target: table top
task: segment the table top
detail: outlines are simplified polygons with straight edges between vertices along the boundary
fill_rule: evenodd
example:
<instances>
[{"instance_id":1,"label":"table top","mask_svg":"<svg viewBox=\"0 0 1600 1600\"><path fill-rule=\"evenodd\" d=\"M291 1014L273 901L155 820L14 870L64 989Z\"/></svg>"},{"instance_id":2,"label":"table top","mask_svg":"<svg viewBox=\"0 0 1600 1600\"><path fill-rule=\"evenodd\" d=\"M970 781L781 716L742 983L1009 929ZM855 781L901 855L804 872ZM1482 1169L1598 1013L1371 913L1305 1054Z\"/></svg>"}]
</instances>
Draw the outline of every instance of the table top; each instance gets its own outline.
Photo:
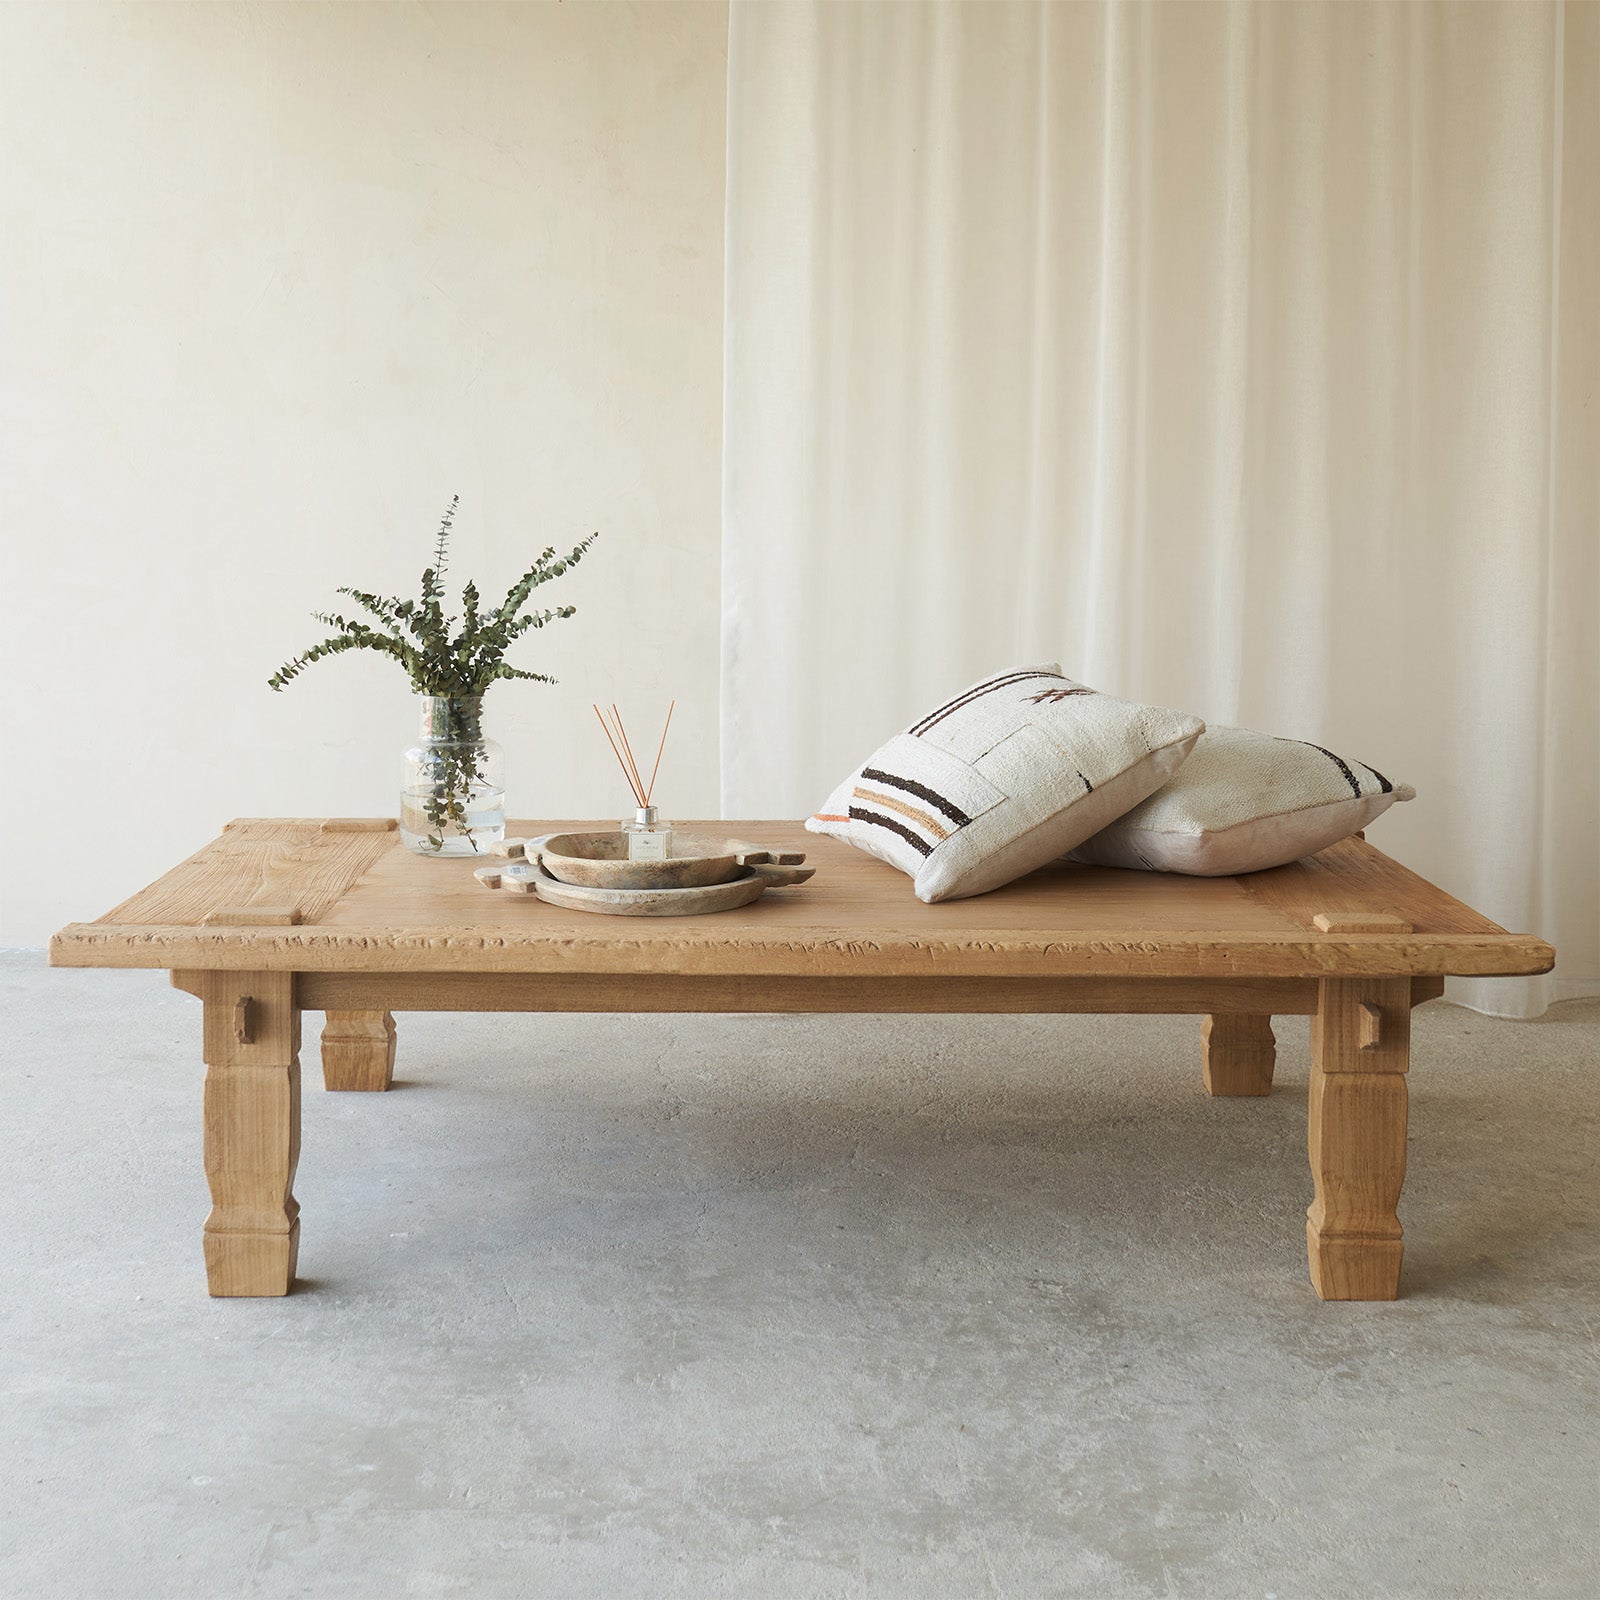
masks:
<instances>
[{"instance_id":1,"label":"table top","mask_svg":"<svg viewBox=\"0 0 1600 1600\"><path fill-rule=\"evenodd\" d=\"M326 972L686 973L699 975L1048 977L1099 976L1308 978L1331 975L1531 974L1550 970L1555 952L1540 939L1507 932L1358 838L1281 869L1216 880L1057 863L986 895L928 906L915 899L909 878L876 859L794 822L703 822L681 826L804 851L817 876L801 887L772 891L740 910L695 917L625 918L557 908L528 895L488 891L472 877L483 858L424 859L405 850L392 819L239 819L192 857L94 922L69 924L51 942L53 965ZM511 824L513 836L614 826L564 821Z\"/></svg>"}]
</instances>

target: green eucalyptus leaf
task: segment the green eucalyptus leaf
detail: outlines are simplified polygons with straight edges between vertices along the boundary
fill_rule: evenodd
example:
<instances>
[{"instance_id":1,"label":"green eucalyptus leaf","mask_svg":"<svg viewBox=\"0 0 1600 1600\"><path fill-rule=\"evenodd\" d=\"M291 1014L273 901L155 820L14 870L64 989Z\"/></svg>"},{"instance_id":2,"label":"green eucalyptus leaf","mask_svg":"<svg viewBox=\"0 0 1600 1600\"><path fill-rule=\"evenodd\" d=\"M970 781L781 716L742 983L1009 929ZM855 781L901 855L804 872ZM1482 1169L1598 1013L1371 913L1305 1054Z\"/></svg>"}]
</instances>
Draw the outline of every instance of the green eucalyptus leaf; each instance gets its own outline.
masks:
<instances>
[{"instance_id":1,"label":"green eucalyptus leaf","mask_svg":"<svg viewBox=\"0 0 1600 1600\"><path fill-rule=\"evenodd\" d=\"M572 605L525 613L522 608L533 590L575 566L599 535L593 533L558 561L554 547L547 547L509 590L503 602L485 619L479 587L470 579L461 591L460 631L452 638L457 620L446 613L443 577L448 568L449 542L460 497L453 497L437 532L432 563L422 573L419 599L400 599L342 585L339 589L384 626L380 628L329 611L311 614L333 633L281 666L266 682L278 692L316 661L356 649L369 650L395 660L405 670L414 690L425 695L456 697L478 694L495 681L510 679L555 683L550 676L509 666L504 660L505 651L522 633L576 614ZM457 819L447 795L440 816L429 818L439 830ZM442 832L434 847L442 848Z\"/></svg>"}]
</instances>

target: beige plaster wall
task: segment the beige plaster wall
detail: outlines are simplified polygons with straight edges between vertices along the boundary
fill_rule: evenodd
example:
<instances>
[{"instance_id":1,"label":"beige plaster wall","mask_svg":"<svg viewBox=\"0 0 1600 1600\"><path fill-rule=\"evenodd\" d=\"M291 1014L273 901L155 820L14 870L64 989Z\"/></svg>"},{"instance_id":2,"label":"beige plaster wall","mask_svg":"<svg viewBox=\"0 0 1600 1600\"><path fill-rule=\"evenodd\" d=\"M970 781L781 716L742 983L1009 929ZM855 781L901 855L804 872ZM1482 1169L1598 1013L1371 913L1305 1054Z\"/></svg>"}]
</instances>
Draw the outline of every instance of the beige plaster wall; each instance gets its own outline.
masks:
<instances>
[{"instance_id":1,"label":"beige plaster wall","mask_svg":"<svg viewBox=\"0 0 1600 1600\"><path fill-rule=\"evenodd\" d=\"M0 593L5 711L0 943L40 944L61 921L93 916L200 845L234 814L391 814L414 705L394 665L356 654L321 664L280 696L264 686L279 661L318 636L307 614L344 582L393 592L415 585L443 505L461 494L456 576L504 587L532 553L599 528L603 539L579 573L543 593L579 605L579 616L523 643L517 662L559 675L561 686L499 685L488 704L508 753L514 814L620 814L625 795L588 704L615 698L642 728L679 700L659 793L672 814L716 812L720 389L726 7L718 4L89 4L0 6Z\"/></svg>"}]
</instances>

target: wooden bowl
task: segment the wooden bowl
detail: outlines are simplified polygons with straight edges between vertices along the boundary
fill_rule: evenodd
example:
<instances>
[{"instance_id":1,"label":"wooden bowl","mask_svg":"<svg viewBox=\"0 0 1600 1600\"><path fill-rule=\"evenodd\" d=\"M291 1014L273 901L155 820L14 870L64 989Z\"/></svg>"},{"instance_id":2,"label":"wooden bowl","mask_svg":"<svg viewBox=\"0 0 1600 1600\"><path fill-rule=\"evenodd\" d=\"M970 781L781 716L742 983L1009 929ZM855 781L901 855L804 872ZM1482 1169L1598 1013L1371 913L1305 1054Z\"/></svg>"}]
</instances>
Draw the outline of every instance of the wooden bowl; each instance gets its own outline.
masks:
<instances>
[{"instance_id":1,"label":"wooden bowl","mask_svg":"<svg viewBox=\"0 0 1600 1600\"><path fill-rule=\"evenodd\" d=\"M564 834L550 836L538 845L537 855L547 874L561 882L586 888L671 890L729 883L744 871L731 840L674 833L669 858L655 861L627 859L627 835L619 832Z\"/></svg>"},{"instance_id":2,"label":"wooden bowl","mask_svg":"<svg viewBox=\"0 0 1600 1600\"><path fill-rule=\"evenodd\" d=\"M539 900L565 908L594 913L628 916L681 916L714 913L747 905L758 899L771 884L759 868L740 869L738 876L729 882L680 888L625 889L579 886L555 880L541 863L528 863L529 885Z\"/></svg>"}]
</instances>

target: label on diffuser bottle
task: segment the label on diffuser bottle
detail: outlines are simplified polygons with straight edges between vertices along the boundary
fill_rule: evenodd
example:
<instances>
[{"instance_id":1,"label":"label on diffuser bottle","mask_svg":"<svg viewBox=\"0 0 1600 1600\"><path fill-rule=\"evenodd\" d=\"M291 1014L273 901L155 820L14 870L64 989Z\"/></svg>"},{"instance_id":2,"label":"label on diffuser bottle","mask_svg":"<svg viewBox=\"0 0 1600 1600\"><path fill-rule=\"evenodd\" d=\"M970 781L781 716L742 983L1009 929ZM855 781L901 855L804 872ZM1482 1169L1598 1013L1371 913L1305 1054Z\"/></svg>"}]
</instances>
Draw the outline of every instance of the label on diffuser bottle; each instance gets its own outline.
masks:
<instances>
[{"instance_id":1,"label":"label on diffuser bottle","mask_svg":"<svg viewBox=\"0 0 1600 1600\"><path fill-rule=\"evenodd\" d=\"M670 854L671 830L666 828L630 829L627 834L629 859L637 861L665 861Z\"/></svg>"}]
</instances>

